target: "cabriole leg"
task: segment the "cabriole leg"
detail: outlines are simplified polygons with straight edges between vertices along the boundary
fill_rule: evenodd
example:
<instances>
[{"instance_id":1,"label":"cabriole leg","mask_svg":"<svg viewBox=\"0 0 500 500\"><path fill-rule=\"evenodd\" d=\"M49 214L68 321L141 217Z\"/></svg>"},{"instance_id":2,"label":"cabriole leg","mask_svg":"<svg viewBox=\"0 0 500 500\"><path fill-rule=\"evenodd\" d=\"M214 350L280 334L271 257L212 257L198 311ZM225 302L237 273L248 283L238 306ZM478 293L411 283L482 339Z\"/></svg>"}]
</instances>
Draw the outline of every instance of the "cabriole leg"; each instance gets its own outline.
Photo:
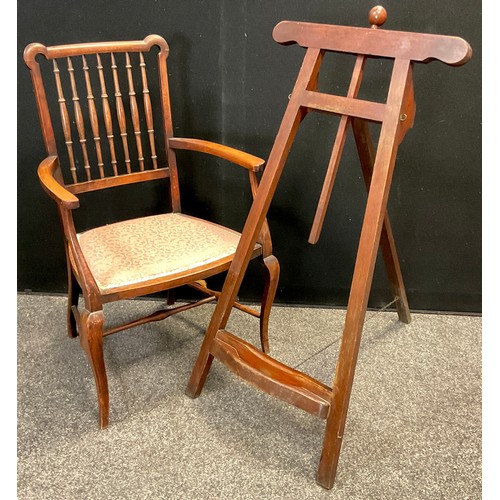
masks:
<instances>
[{"instance_id":1,"label":"cabriole leg","mask_svg":"<svg viewBox=\"0 0 500 500\"><path fill-rule=\"evenodd\" d=\"M85 309L81 315L80 328L80 340L82 347L86 353L92 368L94 375L98 400L99 412L99 426L102 430L107 427L109 422L109 400L108 385L103 352L103 332L104 316L102 310L90 312Z\"/></svg>"},{"instance_id":2,"label":"cabriole leg","mask_svg":"<svg viewBox=\"0 0 500 500\"><path fill-rule=\"evenodd\" d=\"M263 263L265 276L265 282L261 305L260 318L260 335L262 351L269 355L268 325L270 313L277 289L279 279L280 267L277 258L273 255L269 255L263 259Z\"/></svg>"}]
</instances>

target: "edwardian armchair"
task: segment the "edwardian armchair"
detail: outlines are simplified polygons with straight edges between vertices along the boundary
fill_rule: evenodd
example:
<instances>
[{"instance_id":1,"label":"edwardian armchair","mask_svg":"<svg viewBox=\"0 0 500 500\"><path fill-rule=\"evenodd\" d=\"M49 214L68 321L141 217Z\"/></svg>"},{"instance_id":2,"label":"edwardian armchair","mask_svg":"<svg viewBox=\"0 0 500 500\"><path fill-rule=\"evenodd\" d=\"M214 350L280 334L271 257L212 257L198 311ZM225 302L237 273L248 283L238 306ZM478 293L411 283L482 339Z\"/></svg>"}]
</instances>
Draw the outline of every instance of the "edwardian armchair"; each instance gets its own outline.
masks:
<instances>
[{"instance_id":1,"label":"edwardian armchair","mask_svg":"<svg viewBox=\"0 0 500 500\"><path fill-rule=\"evenodd\" d=\"M169 51L166 41L158 35L149 35L142 41L90 43L47 47L38 43L28 44L23 57L31 72L36 100L47 156L38 167L38 175L43 188L56 203L63 226L68 276L68 299L67 322L69 337L78 336L92 367L97 390L100 428L107 427L109 418L109 395L102 338L110 334L151 321L161 320L179 312L218 299L219 292L208 289L203 279L229 269L240 238L239 233L226 227L181 213L180 192L175 151L180 149L198 151L219 157L244 167L248 172L252 194L256 193L258 182L256 173L263 169L264 160L243 152L208 141L173 137L166 59ZM172 212L124 220L78 232L72 214L80 205L79 196L92 191L148 181L163 181L168 185ZM202 293L201 300L173 306L173 294L168 296L168 307L143 318L112 328L105 329L103 304L171 289L188 284ZM260 259L264 266L265 282L260 312L236 302L235 306L259 318L262 349L268 351L267 324L279 277L279 263L273 255L268 227L265 223L257 243L252 247L251 257ZM51 62L55 86L45 85L42 68ZM159 75L158 93L153 92L150 77L152 66ZM159 49L156 61L147 66L153 46ZM79 293L83 295L84 307L78 310ZM57 126L62 138L57 138L54 124L58 114ZM46 59L37 62L39 54ZM161 108L160 118L154 113Z\"/></svg>"}]
</instances>

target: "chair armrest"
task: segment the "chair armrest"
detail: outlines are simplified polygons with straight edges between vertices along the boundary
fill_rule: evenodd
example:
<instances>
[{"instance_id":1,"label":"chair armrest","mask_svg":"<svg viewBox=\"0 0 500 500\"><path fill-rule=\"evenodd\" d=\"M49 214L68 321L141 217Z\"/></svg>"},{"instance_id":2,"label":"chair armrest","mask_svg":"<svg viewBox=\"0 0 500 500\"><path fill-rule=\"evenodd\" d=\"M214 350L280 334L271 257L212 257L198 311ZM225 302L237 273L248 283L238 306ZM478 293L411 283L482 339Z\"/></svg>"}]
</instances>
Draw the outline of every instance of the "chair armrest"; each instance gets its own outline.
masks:
<instances>
[{"instance_id":1,"label":"chair armrest","mask_svg":"<svg viewBox=\"0 0 500 500\"><path fill-rule=\"evenodd\" d=\"M223 145L209 141L189 138L169 138L169 148L176 149L196 151L205 153L225 159L254 172L259 172L263 170L265 162L265 160L245 152Z\"/></svg>"},{"instance_id":2,"label":"chair armrest","mask_svg":"<svg viewBox=\"0 0 500 500\"><path fill-rule=\"evenodd\" d=\"M49 156L41 162L38 168L38 176L42 186L49 196L66 209L74 209L79 207L79 201L77 197L70 192L55 178L54 174L58 171L59 167L58 158L55 156Z\"/></svg>"}]
</instances>

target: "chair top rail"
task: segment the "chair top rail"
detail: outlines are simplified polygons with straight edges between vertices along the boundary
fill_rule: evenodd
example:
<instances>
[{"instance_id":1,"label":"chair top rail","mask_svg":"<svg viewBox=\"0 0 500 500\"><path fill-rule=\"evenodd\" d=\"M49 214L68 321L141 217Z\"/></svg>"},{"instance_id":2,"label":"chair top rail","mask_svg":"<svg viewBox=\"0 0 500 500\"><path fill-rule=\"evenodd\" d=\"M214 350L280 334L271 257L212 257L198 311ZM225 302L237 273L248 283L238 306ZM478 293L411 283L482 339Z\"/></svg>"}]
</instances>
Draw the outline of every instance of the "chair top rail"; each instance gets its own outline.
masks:
<instances>
[{"instance_id":1,"label":"chair top rail","mask_svg":"<svg viewBox=\"0 0 500 500\"><path fill-rule=\"evenodd\" d=\"M150 50L154 46L158 46L168 57L169 47L164 38L158 35L152 34L142 40L134 41L125 41L90 43L82 43L53 46L46 46L40 43L32 43L27 46L24 52L24 60L30 69L36 63L35 59L37 55L41 54L50 60L58 58L83 55L116 52L145 52Z\"/></svg>"},{"instance_id":2,"label":"chair top rail","mask_svg":"<svg viewBox=\"0 0 500 500\"><path fill-rule=\"evenodd\" d=\"M275 41L283 45L290 45L296 43L302 47L322 49L327 51L351 53L374 57L399 58L413 61L426 63L432 60L438 60L448 65L457 66L465 64L472 57L472 50L469 44L463 39L458 37L397 31L390 31L377 29L291 21L282 21L275 26L273 33L273 37Z\"/></svg>"}]
</instances>

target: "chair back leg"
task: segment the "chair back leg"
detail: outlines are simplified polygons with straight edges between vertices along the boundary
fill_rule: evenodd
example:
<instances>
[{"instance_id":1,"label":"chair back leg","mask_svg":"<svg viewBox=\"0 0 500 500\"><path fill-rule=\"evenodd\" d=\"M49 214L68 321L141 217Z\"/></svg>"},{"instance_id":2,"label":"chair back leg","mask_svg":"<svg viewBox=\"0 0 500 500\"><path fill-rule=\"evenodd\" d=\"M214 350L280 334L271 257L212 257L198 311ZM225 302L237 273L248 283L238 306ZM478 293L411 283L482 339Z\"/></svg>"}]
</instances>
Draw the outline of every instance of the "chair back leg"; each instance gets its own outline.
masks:
<instances>
[{"instance_id":1,"label":"chair back leg","mask_svg":"<svg viewBox=\"0 0 500 500\"><path fill-rule=\"evenodd\" d=\"M268 330L269 318L271 309L275 296L279 280L279 274L280 268L278 260L274 255L269 255L263 259L262 264L263 262L265 281L264 290L262 296L260 316L260 336L262 351L269 355L270 350L269 347Z\"/></svg>"}]
</instances>

